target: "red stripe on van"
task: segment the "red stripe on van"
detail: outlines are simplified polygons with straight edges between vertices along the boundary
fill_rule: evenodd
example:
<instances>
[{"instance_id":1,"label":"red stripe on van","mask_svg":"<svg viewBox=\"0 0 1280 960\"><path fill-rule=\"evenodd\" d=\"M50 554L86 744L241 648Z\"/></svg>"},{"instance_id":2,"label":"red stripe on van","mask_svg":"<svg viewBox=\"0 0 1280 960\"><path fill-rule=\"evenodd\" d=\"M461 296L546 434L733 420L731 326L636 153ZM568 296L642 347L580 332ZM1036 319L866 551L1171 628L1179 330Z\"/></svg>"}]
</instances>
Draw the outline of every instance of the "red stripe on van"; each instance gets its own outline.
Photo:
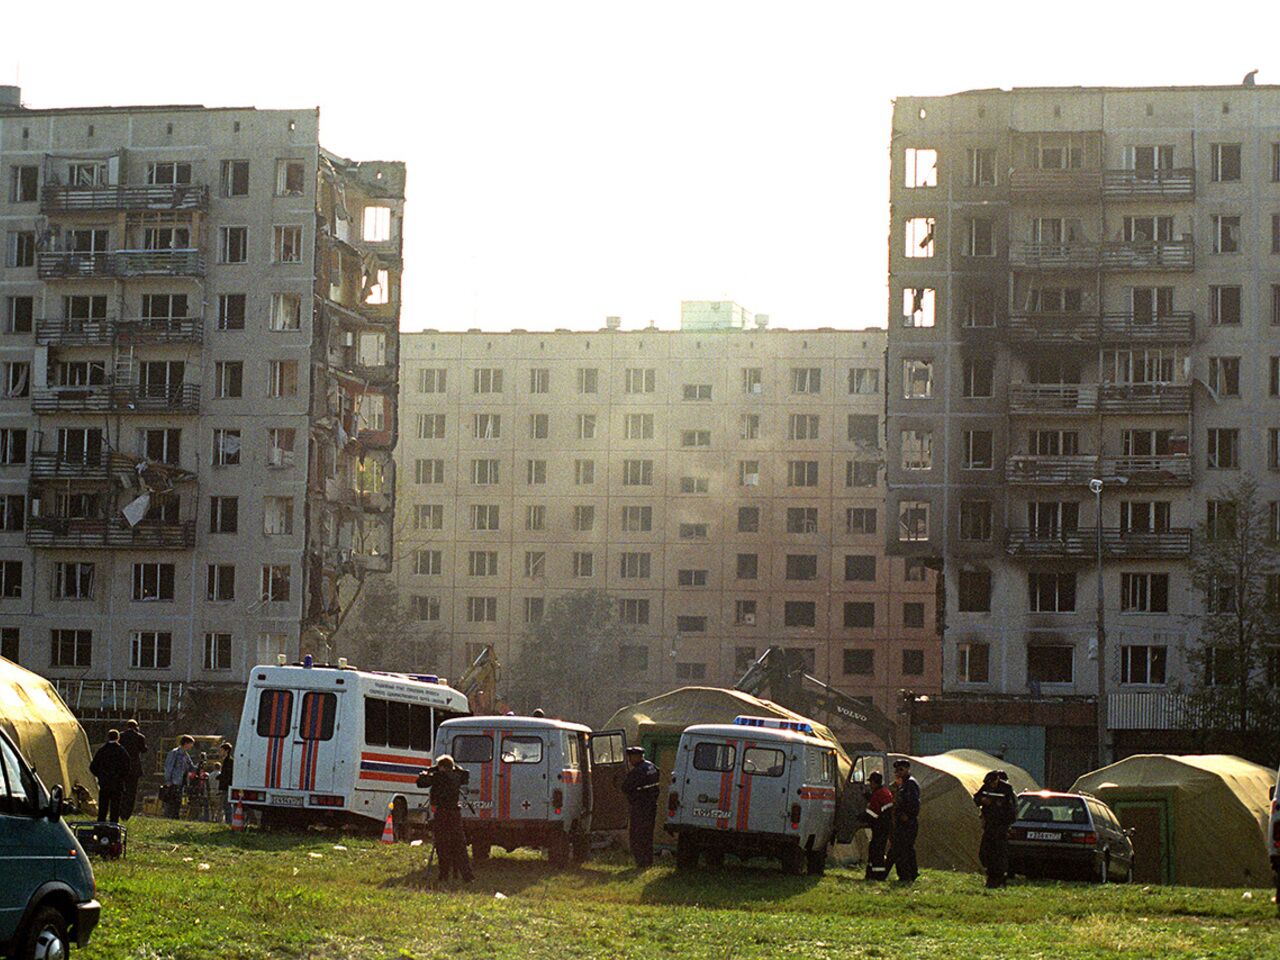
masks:
<instances>
[{"instance_id":1,"label":"red stripe on van","mask_svg":"<svg viewBox=\"0 0 1280 960\"><path fill-rule=\"evenodd\" d=\"M732 767L722 773L718 803L718 811L726 812L731 809L732 785L733 771ZM729 817L717 817L716 824L718 829L729 829ZM735 750L735 764L738 747L738 741L729 741L729 745Z\"/></svg>"},{"instance_id":2,"label":"red stripe on van","mask_svg":"<svg viewBox=\"0 0 1280 960\"><path fill-rule=\"evenodd\" d=\"M489 761L481 765L480 797L482 804L478 810L478 816L483 819L493 818L492 799L492 791L493 765L495 758L492 743L495 730L485 730L481 733L491 740L491 757Z\"/></svg>"},{"instance_id":3,"label":"red stripe on van","mask_svg":"<svg viewBox=\"0 0 1280 960\"><path fill-rule=\"evenodd\" d=\"M817 800L835 799L836 795L836 791L832 788L803 787L799 791L799 797L803 800Z\"/></svg>"},{"instance_id":4,"label":"red stripe on van","mask_svg":"<svg viewBox=\"0 0 1280 960\"><path fill-rule=\"evenodd\" d=\"M754 777L748 777L744 769L739 792L736 826L739 831L746 831L748 827L748 822L752 784ZM742 758L745 761L745 753L754 747L754 741L747 741L743 743Z\"/></svg>"},{"instance_id":5,"label":"red stripe on van","mask_svg":"<svg viewBox=\"0 0 1280 960\"><path fill-rule=\"evenodd\" d=\"M417 774L403 774L373 771L364 771L359 774L358 780L368 780L416 784L417 778Z\"/></svg>"}]
</instances>

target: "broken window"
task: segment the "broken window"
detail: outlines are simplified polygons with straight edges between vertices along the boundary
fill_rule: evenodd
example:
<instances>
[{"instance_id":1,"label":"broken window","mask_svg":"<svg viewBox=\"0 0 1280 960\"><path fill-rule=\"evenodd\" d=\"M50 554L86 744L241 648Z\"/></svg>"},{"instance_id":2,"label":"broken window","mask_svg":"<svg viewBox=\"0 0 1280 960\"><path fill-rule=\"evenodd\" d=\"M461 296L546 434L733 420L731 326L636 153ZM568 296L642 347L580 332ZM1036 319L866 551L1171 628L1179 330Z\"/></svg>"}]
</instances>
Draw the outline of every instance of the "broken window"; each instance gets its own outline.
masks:
<instances>
[{"instance_id":1,"label":"broken window","mask_svg":"<svg viewBox=\"0 0 1280 960\"><path fill-rule=\"evenodd\" d=\"M990 501L966 500L960 502L959 513L959 540L970 542L986 542L992 539L992 505Z\"/></svg>"},{"instance_id":2,"label":"broken window","mask_svg":"<svg viewBox=\"0 0 1280 960\"><path fill-rule=\"evenodd\" d=\"M79 600L93 598L94 575L95 565L91 563L73 562L56 562L54 568L54 577L53 594L56 599Z\"/></svg>"},{"instance_id":3,"label":"broken window","mask_svg":"<svg viewBox=\"0 0 1280 960\"><path fill-rule=\"evenodd\" d=\"M1241 216L1213 215L1212 220L1213 253L1231 253L1240 252L1241 246Z\"/></svg>"},{"instance_id":4,"label":"broken window","mask_svg":"<svg viewBox=\"0 0 1280 960\"><path fill-rule=\"evenodd\" d=\"M846 464L846 487L874 487L877 483L879 472L879 462L871 460L848 460Z\"/></svg>"},{"instance_id":5,"label":"broken window","mask_svg":"<svg viewBox=\"0 0 1280 960\"><path fill-rule=\"evenodd\" d=\"M1074 612L1076 604L1076 576L1074 572L1029 571L1028 576L1028 585L1029 611L1041 613L1054 612Z\"/></svg>"},{"instance_id":6,"label":"broken window","mask_svg":"<svg viewBox=\"0 0 1280 960\"><path fill-rule=\"evenodd\" d=\"M247 196L249 191L249 160L223 160L221 164L221 192L223 197L230 198Z\"/></svg>"},{"instance_id":7,"label":"broken window","mask_svg":"<svg viewBox=\"0 0 1280 960\"><path fill-rule=\"evenodd\" d=\"M903 399L926 399L932 397L932 361L925 359L903 359Z\"/></svg>"},{"instance_id":8,"label":"broken window","mask_svg":"<svg viewBox=\"0 0 1280 960\"><path fill-rule=\"evenodd\" d=\"M929 520L930 502L905 500L899 503L899 512L898 538L899 542L925 542L929 540Z\"/></svg>"},{"instance_id":9,"label":"broken window","mask_svg":"<svg viewBox=\"0 0 1280 960\"><path fill-rule=\"evenodd\" d=\"M1208 386L1218 398L1240 396L1240 357L1210 357L1208 363Z\"/></svg>"},{"instance_id":10,"label":"broken window","mask_svg":"<svg viewBox=\"0 0 1280 960\"><path fill-rule=\"evenodd\" d=\"M936 296L935 288L911 287L903 288L903 326L910 328L926 328L935 326Z\"/></svg>"},{"instance_id":11,"label":"broken window","mask_svg":"<svg viewBox=\"0 0 1280 960\"><path fill-rule=\"evenodd\" d=\"M989 659L990 649L987 643L960 643L957 648L957 678L960 682L971 683L989 683Z\"/></svg>"},{"instance_id":12,"label":"broken window","mask_svg":"<svg viewBox=\"0 0 1280 960\"><path fill-rule=\"evenodd\" d=\"M175 566L170 563L143 562L133 564L133 584L132 599L137 602L173 601L174 597L174 582Z\"/></svg>"},{"instance_id":13,"label":"broken window","mask_svg":"<svg viewBox=\"0 0 1280 960\"><path fill-rule=\"evenodd\" d=\"M819 525L818 516L818 509L814 507L788 507L785 516L786 532L790 533L811 534L817 533Z\"/></svg>"},{"instance_id":14,"label":"broken window","mask_svg":"<svg viewBox=\"0 0 1280 960\"><path fill-rule=\"evenodd\" d=\"M215 428L213 432L213 461L215 465L221 466L238 465L241 461L241 432L237 429Z\"/></svg>"},{"instance_id":15,"label":"broken window","mask_svg":"<svg viewBox=\"0 0 1280 960\"><path fill-rule=\"evenodd\" d=\"M291 535L293 530L294 499L290 497L268 496L263 498L263 511L264 535Z\"/></svg>"},{"instance_id":16,"label":"broken window","mask_svg":"<svg viewBox=\"0 0 1280 960\"><path fill-rule=\"evenodd\" d=\"M191 245L190 228L177 226L150 226L143 229L142 248L151 251L160 251L190 249Z\"/></svg>"},{"instance_id":17,"label":"broken window","mask_svg":"<svg viewBox=\"0 0 1280 960\"><path fill-rule=\"evenodd\" d=\"M170 667L172 650L172 632L136 631L131 634L130 655L129 667L139 669L162 669Z\"/></svg>"},{"instance_id":18,"label":"broken window","mask_svg":"<svg viewBox=\"0 0 1280 960\"><path fill-rule=\"evenodd\" d=\"M368 242L384 242L391 240L391 210L388 206L374 205L364 207L362 238Z\"/></svg>"},{"instance_id":19,"label":"broken window","mask_svg":"<svg viewBox=\"0 0 1280 960\"><path fill-rule=\"evenodd\" d=\"M932 470L932 431L920 430L902 430L901 435L901 465L903 470Z\"/></svg>"},{"instance_id":20,"label":"broken window","mask_svg":"<svg viewBox=\"0 0 1280 960\"><path fill-rule=\"evenodd\" d=\"M419 370L419 393L445 393L447 388L447 368L424 368Z\"/></svg>"},{"instance_id":21,"label":"broken window","mask_svg":"<svg viewBox=\"0 0 1280 960\"><path fill-rule=\"evenodd\" d=\"M1207 433L1207 469L1239 469L1239 430L1235 428L1208 428Z\"/></svg>"},{"instance_id":22,"label":"broken window","mask_svg":"<svg viewBox=\"0 0 1280 960\"><path fill-rule=\"evenodd\" d=\"M470 513L470 528L474 531L498 531L500 527L500 510L499 505L476 504L471 506Z\"/></svg>"},{"instance_id":23,"label":"broken window","mask_svg":"<svg viewBox=\"0 0 1280 960\"><path fill-rule=\"evenodd\" d=\"M762 369L757 367L751 368L741 368L743 393L750 394L760 394L762 391Z\"/></svg>"},{"instance_id":24,"label":"broken window","mask_svg":"<svg viewBox=\"0 0 1280 960\"><path fill-rule=\"evenodd\" d=\"M1235 182L1241 180L1241 163L1242 149L1241 144L1235 144L1213 143L1211 147L1211 181L1216 182Z\"/></svg>"},{"instance_id":25,"label":"broken window","mask_svg":"<svg viewBox=\"0 0 1280 960\"><path fill-rule=\"evenodd\" d=\"M192 165L188 162L161 161L148 163L147 167L146 180L147 185L160 185L164 186L189 185L192 181Z\"/></svg>"},{"instance_id":26,"label":"broken window","mask_svg":"<svg viewBox=\"0 0 1280 960\"><path fill-rule=\"evenodd\" d=\"M473 414L473 437L477 439L499 439L501 435L501 414Z\"/></svg>"},{"instance_id":27,"label":"broken window","mask_svg":"<svg viewBox=\"0 0 1280 960\"><path fill-rule=\"evenodd\" d=\"M90 254L106 252L109 245L110 231L106 229L76 229L67 231L64 249L77 254Z\"/></svg>"},{"instance_id":28,"label":"broken window","mask_svg":"<svg viewBox=\"0 0 1280 960\"><path fill-rule=\"evenodd\" d=\"M302 263L302 226L275 226L274 231L273 260L278 263Z\"/></svg>"},{"instance_id":29,"label":"broken window","mask_svg":"<svg viewBox=\"0 0 1280 960\"><path fill-rule=\"evenodd\" d=\"M991 608L992 579L990 570L982 568L959 570L957 586L959 612L989 612Z\"/></svg>"},{"instance_id":30,"label":"broken window","mask_svg":"<svg viewBox=\"0 0 1280 960\"><path fill-rule=\"evenodd\" d=\"M916 217L907 219L905 223L905 248L904 255L908 258L930 258L934 256L934 247L936 224L936 218L930 217Z\"/></svg>"},{"instance_id":31,"label":"broken window","mask_svg":"<svg viewBox=\"0 0 1280 960\"><path fill-rule=\"evenodd\" d=\"M788 461L787 486L792 487L817 487L819 480L819 461L797 460Z\"/></svg>"},{"instance_id":32,"label":"broken window","mask_svg":"<svg viewBox=\"0 0 1280 960\"><path fill-rule=\"evenodd\" d=\"M937 186L937 151L933 149L921 148L905 148L905 187L910 188L932 187Z\"/></svg>"},{"instance_id":33,"label":"broken window","mask_svg":"<svg viewBox=\"0 0 1280 960\"><path fill-rule=\"evenodd\" d=\"M81 188L97 188L109 185L108 163L100 161L76 161L68 164L67 171L67 181L69 186Z\"/></svg>"},{"instance_id":34,"label":"broken window","mask_svg":"<svg viewBox=\"0 0 1280 960\"><path fill-rule=\"evenodd\" d=\"M1034 644L1027 647L1027 679L1029 684L1048 683L1058 683L1069 684L1073 682L1073 659L1074 647L1067 645Z\"/></svg>"},{"instance_id":35,"label":"broken window","mask_svg":"<svg viewBox=\"0 0 1280 960\"><path fill-rule=\"evenodd\" d=\"M446 414L418 414L417 429L418 439L443 439L446 435Z\"/></svg>"},{"instance_id":36,"label":"broken window","mask_svg":"<svg viewBox=\"0 0 1280 960\"><path fill-rule=\"evenodd\" d=\"M881 371L877 368L848 368L848 394L873 395L879 394L880 390L879 381Z\"/></svg>"},{"instance_id":37,"label":"broken window","mask_svg":"<svg viewBox=\"0 0 1280 960\"><path fill-rule=\"evenodd\" d=\"M268 433L268 465L274 467L283 467L292 466L294 462L295 428L269 428Z\"/></svg>"},{"instance_id":38,"label":"broken window","mask_svg":"<svg viewBox=\"0 0 1280 960\"><path fill-rule=\"evenodd\" d=\"M791 394L819 394L821 389L821 368L791 368Z\"/></svg>"},{"instance_id":39,"label":"broken window","mask_svg":"<svg viewBox=\"0 0 1280 960\"><path fill-rule=\"evenodd\" d=\"M248 228L244 226L222 226L219 231L219 262L225 264L243 263L247 262L247 238Z\"/></svg>"},{"instance_id":40,"label":"broken window","mask_svg":"<svg viewBox=\"0 0 1280 960\"><path fill-rule=\"evenodd\" d=\"M383 395L374 391L361 395L358 406L358 416L360 429L375 432L384 432L386 428L386 404Z\"/></svg>"},{"instance_id":41,"label":"broken window","mask_svg":"<svg viewBox=\"0 0 1280 960\"><path fill-rule=\"evenodd\" d=\"M1136 179L1145 180L1155 179L1158 171L1168 171L1173 169L1173 145L1138 145L1125 148L1124 165L1126 169L1135 171Z\"/></svg>"},{"instance_id":42,"label":"broken window","mask_svg":"<svg viewBox=\"0 0 1280 960\"><path fill-rule=\"evenodd\" d=\"M238 528L238 498L234 496L212 496L210 500L210 533L236 533Z\"/></svg>"},{"instance_id":43,"label":"broken window","mask_svg":"<svg viewBox=\"0 0 1280 960\"><path fill-rule=\"evenodd\" d=\"M272 295L269 319L269 331L296 331L301 329L301 311L302 299L300 295L287 293L276 293Z\"/></svg>"},{"instance_id":44,"label":"broken window","mask_svg":"<svg viewBox=\"0 0 1280 960\"><path fill-rule=\"evenodd\" d=\"M372 284L366 275L364 282L367 292L364 302L371 305L384 305L390 303L389 272L384 269L380 269L375 272Z\"/></svg>"},{"instance_id":45,"label":"broken window","mask_svg":"<svg viewBox=\"0 0 1280 960\"><path fill-rule=\"evenodd\" d=\"M790 627L813 627L816 623L816 604L811 601L784 601L784 625Z\"/></svg>"},{"instance_id":46,"label":"broken window","mask_svg":"<svg viewBox=\"0 0 1280 960\"><path fill-rule=\"evenodd\" d=\"M305 170L306 166L303 160L279 159L277 163L277 181L276 192L278 196L300 196L305 193L306 183Z\"/></svg>"},{"instance_id":47,"label":"broken window","mask_svg":"<svg viewBox=\"0 0 1280 960\"><path fill-rule=\"evenodd\" d=\"M815 414L790 414L788 418L788 429L787 436L789 440L819 440L819 416ZM709 438L709 431L700 431L708 434Z\"/></svg>"}]
</instances>

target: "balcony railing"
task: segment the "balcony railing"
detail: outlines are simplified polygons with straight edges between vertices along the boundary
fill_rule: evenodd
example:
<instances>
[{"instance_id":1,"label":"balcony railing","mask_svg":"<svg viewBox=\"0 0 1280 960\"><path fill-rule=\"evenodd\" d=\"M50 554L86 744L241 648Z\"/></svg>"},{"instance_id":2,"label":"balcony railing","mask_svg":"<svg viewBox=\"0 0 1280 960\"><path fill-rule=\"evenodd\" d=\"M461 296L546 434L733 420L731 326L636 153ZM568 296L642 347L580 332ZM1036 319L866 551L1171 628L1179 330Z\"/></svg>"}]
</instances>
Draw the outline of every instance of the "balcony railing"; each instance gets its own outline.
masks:
<instances>
[{"instance_id":1,"label":"balcony railing","mask_svg":"<svg viewBox=\"0 0 1280 960\"><path fill-rule=\"evenodd\" d=\"M1119 481L1131 487L1185 485L1191 483L1191 459L1186 454L1147 456L1110 457L1097 458L1091 455L1053 456L1047 455L1017 454L1006 459L1005 475L1007 483L1021 485L1085 485L1090 479L1101 478L1104 482Z\"/></svg>"},{"instance_id":2,"label":"balcony railing","mask_svg":"<svg viewBox=\"0 0 1280 960\"><path fill-rule=\"evenodd\" d=\"M1142 486L1188 485L1192 482L1191 459L1188 454L1167 454L1165 455L1110 457L1103 458L1102 474L1104 481L1111 478L1122 479L1129 487Z\"/></svg>"},{"instance_id":3,"label":"balcony railing","mask_svg":"<svg viewBox=\"0 0 1280 960\"><path fill-rule=\"evenodd\" d=\"M159 211L180 211L207 210L209 203L208 186L200 184L180 184L176 185L116 185L93 187L52 185L44 187L41 196L41 213L119 210Z\"/></svg>"},{"instance_id":4,"label":"balcony railing","mask_svg":"<svg viewBox=\"0 0 1280 960\"><path fill-rule=\"evenodd\" d=\"M1009 341L1035 345L1044 343L1094 345L1098 343L1191 343L1194 339L1194 315L1190 310L1140 318L1131 313L1109 313L1102 316L1060 312L1045 312L1017 314L1010 317L1007 325Z\"/></svg>"},{"instance_id":5,"label":"balcony railing","mask_svg":"<svg viewBox=\"0 0 1280 960\"><path fill-rule=\"evenodd\" d=\"M137 343L198 343L202 341L203 323L200 317L183 318L132 318L89 320L58 318L38 320L36 326L36 343L48 345L111 345L117 338Z\"/></svg>"},{"instance_id":6,"label":"balcony railing","mask_svg":"<svg viewBox=\"0 0 1280 960\"><path fill-rule=\"evenodd\" d=\"M1103 179L1102 171L1098 169L1031 169L1015 169L1010 176L1010 191L1013 199L1056 200L1086 200L1095 199L1101 195Z\"/></svg>"},{"instance_id":7,"label":"balcony railing","mask_svg":"<svg viewBox=\"0 0 1280 960\"><path fill-rule=\"evenodd\" d=\"M1172 200L1190 200L1195 198L1195 168L1127 170L1106 170L1103 176L1103 195L1107 200L1143 199Z\"/></svg>"},{"instance_id":8,"label":"balcony railing","mask_svg":"<svg viewBox=\"0 0 1280 960\"><path fill-rule=\"evenodd\" d=\"M1054 413L1067 414L1096 412L1099 384L1036 384L1016 383L1009 386L1009 407L1011 413Z\"/></svg>"},{"instance_id":9,"label":"balcony railing","mask_svg":"<svg viewBox=\"0 0 1280 960\"><path fill-rule=\"evenodd\" d=\"M1194 269L1194 242L1188 239L1157 241L1118 241L1099 243L1089 241L1029 242L1011 244L1010 263L1015 268L1042 270L1122 270L1189 271Z\"/></svg>"},{"instance_id":10,"label":"balcony railing","mask_svg":"<svg viewBox=\"0 0 1280 960\"><path fill-rule=\"evenodd\" d=\"M28 545L42 547L89 549L113 548L164 549L188 549L195 545L195 521L182 521L169 523L144 520L132 528L124 518L98 519L73 519L53 517L29 517L26 526L26 541Z\"/></svg>"},{"instance_id":11,"label":"balcony railing","mask_svg":"<svg viewBox=\"0 0 1280 960\"><path fill-rule=\"evenodd\" d=\"M1101 251L1099 243L1086 241L1068 241L1064 242L1027 242L1010 244L1010 264L1015 268L1024 268L1042 270L1098 270L1101 263Z\"/></svg>"},{"instance_id":12,"label":"balcony railing","mask_svg":"<svg viewBox=\"0 0 1280 960\"><path fill-rule=\"evenodd\" d=\"M1106 413L1167 414L1189 413L1191 408L1191 390L1188 384L1036 384L1014 383L1009 387L1009 408L1011 413L1041 414L1046 413L1068 414L1102 412Z\"/></svg>"},{"instance_id":13,"label":"balcony railing","mask_svg":"<svg viewBox=\"0 0 1280 960\"><path fill-rule=\"evenodd\" d=\"M31 401L34 412L84 412L113 411L127 413L195 413L199 412L200 388L195 384L182 384L174 386L111 386L61 387L36 393Z\"/></svg>"},{"instance_id":14,"label":"balcony railing","mask_svg":"<svg viewBox=\"0 0 1280 960\"><path fill-rule=\"evenodd\" d=\"M31 455L30 478L34 480L107 480L111 473L111 455L106 450L94 454L71 457L56 453L36 452Z\"/></svg>"},{"instance_id":15,"label":"balcony railing","mask_svg":"<svg viewBox=\"0 0 1280 960\"><path fill-rule=\"evenodd\" d=\"M1093 529L1081 529L1069 531L1046 531L1022 528L1008 530L1006 536L1006 553L1012 557L1030 559L1091 559L1097 556L1097 532ZM1174 559L1190 556L1192 538L1190 529L1180 528L1158 531L1138 531L1107 528L1102 531L1102 550L1105 559Z\"/></svg>"},{"instance_id":16,"label":"balcony railing","mask_svg":"<svg viewBox=\"0 0 1280 960\"><path fill-rule=\"evenodd\" d=\"M1057 456L1013 455L1006 460L1006 482L1013 484L1040 485L1058 485L1087 484L1089 480L1098 476L1098 462L1095 456Z\"/></svg>"},{"instance_id":17,"label":"balcony railing","mask_svg":"<svg viewBox=\"0 0 1280 960\"><path fill-rule=\"evenodd\" d=\"M1105 384L1101 386L1099 397L1100 407L1103 413L1152 414L1178 414L1189 413L1191 409L1191 386L1184 384L1153 383L1149 384Z\"/></svg>"},{"instance_id":18,"label":"balcony railing","mask_svg":"<svg viewBox=\"0 0 1280 960\"><path fill-rule=\"evenodd\" d=\"M42 252L37 255L38 276L42 279L63 279L108 277L125 278L156 276L203 276L206 271L204 256L198 248L162 250L119 250L107 252Z\"/></svg>"}]
</instances>

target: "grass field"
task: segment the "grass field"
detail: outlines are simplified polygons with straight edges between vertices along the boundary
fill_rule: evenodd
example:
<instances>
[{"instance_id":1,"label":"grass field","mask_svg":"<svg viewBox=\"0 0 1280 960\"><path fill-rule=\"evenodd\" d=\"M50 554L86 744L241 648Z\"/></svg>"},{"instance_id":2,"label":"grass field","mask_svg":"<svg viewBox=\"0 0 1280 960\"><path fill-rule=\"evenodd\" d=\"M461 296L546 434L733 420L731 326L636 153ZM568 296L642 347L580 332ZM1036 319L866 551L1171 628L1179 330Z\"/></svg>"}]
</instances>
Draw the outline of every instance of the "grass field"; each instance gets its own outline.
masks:
<instances>
[{"instance_id":1,"label":"grass field","mask_svg":"<svg viewBox=\"0 0 1280 960\"><path fill-rule=\"evenodd\" d=\"M702 958L724 960L743 958L1018 958L1169 957L1256 958L1280 955L1280 925L1268 891L1214 890L1020 882L1003 891L985 891L979 876L926 871L915 887L864 883L855 870L832 869L821 879L786 877L762 866L676 873L668 858L640 873L615 854L559 874L531 854L499 855L479 869L475 884L429 890L424 869L428 849L318 833L303 835L232 834L225 827L134 818L127 861L94 863L103 916L83 960L228 960L232 958L415 958Z\"/></svg>"}]
</instances>

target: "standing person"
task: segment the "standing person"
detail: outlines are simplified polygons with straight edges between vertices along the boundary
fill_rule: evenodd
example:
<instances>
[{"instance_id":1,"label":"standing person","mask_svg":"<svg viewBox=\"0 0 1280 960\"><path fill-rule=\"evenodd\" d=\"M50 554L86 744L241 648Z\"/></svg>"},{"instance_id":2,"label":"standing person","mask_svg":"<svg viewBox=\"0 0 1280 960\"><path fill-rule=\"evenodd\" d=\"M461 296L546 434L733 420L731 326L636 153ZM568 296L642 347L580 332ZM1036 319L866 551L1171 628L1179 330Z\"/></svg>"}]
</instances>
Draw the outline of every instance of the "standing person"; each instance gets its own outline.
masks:
<instances>
[{"instance_id":1,"label":"standing person","mask_svg":"<svg viewBox=\"0 0 1280 960\"><path fill-rule=\"evenodd\" d=\"M871 834L865 880L886 880L888 873L888 865L885 858L886 849L893 829L893 817L894 797L892 791L883 784L883 775L877 771L871 773L868 779L871 789L865 812L865 816L870 826Z\"/></svg>"},{"instance_id":2,"label":"standing person","mask_svg":"<svg viewBox=\"0 0 1280 960\"><path fill-rule=\"evenodd\" d=\"M167 753L164 766L164 780L162 791L165 816L175 820L180 817L183 793L188 775L196 771L196 765L189 753L195 744L194 737L184 735L178 740L178 745Z\"/></svg>"},{"instance_id":3,"label":"standing person","mask_svg":"<svg viewBox=\"0 0 1280 960\"><path fill-rule=\"evenodd\" d=\"M437 758L434 771L430 778L430 803L434 811L433 826L434 843L440 860L438 879L443 882L456 875L469 884L473 878L462 820L460 806L463 778L452 757L446 753Z\"/></svg>"},{"instance_id":4,"label":"standing person","mask_svg":"<svg viewBox=\"0 0 1280 960\"><path fill-rule=\"evenodd\" d=\"M233 745L229 742L223 742L220 747L221 753L221 763L219 771L217 788L220 795L222 815L224 822L231 824L233 817L232 803L230 799L230 791L233 780L234 770Z\"/></svg>"},{"instance_id":5,"label":"standing person","mask_svg":"<svg viewBox=\"0 0 1280 960\"><path fill-rule=\"evenodd\" d=\"M920 806L920 786L911 774L911 765L909 760L901 758L894 762L894 772L897 789L894 804L891 858L891 866L896 869L899 883L913 883L919 874L915 849L915 844L918 834Z\"/></svg>"},{"instance_id":6,"label":"standing person","mask_svg":"<svg viewBox=\"0 0 1280 960\"><path fill-rule=\"evenodd\" d=\"M90 771L97 778L99 786L98 811L99 820L119 823L120 819L125 781L130 768L130 756L120 744L120 732L113 729L108 731L106 741L95 754L90 765Z\"/></svg>"},{"instance_id":7,"label":"standing person","mask_svg":"<svg viewBox=\"0 0 1280 960\"><path fill-rule=\"evenodd\" d=\"M132 718L126 721L125 729L120 736L120 744L130 756L130 769L124 783L121 813L122 819L126 821L132 816L136 803L138 785L143 775L143 767L141 757L147 751L146 737L140 732L138 722Z\"/></svg>"},{"instance_id":8,"label":"standing person","mask_svg":"<svg viewBox=\"0 0 1280 960\"><path fill-rule=\"evenodd\" d=\"M1005 771L994 770L987 773L981 786L974 796L975 805L979 808L983 823L983 830L980 848L980 860L986 871L986 888L999 888L1005 886L1008 867L1008 830L1016 818L1016 798Z\"/></svg>"},{"instance_id":9,"label":"standing person","mask_svg":"<svg viewBox=\"0 0 1280 960\"><path fill-rule=\"evenodd\" d=\"M631 746L625 750L630 767L621 784L621 789L630 806L629 830L630 849L638 868L643 869L652 865L654 860L653 842L658 800L660 774L658 768L644 757L643 747Z\"/></svg>"}]
</instances>

